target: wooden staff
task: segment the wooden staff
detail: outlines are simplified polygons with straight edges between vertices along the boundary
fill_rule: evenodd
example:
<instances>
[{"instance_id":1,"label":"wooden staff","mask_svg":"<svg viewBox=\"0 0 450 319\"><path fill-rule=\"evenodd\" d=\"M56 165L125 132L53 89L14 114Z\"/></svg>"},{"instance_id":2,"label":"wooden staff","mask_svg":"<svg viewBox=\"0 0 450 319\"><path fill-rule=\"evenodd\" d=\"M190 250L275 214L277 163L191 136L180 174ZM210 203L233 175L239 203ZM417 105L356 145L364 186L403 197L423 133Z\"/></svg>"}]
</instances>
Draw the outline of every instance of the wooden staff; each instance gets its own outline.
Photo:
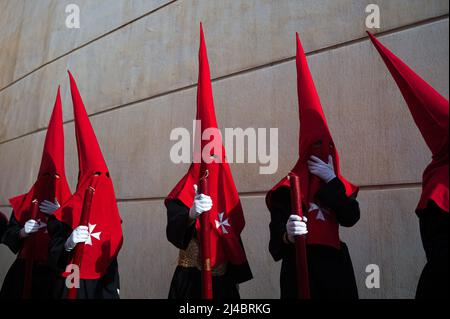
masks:
<instances>
[{"instance_id":1,"label":"wooden staff","mask_svg":"<svg viewBox=\"0 0 450 319\"><path fill-rule=\"evenodd\" d=\"M25 245L27 245L26 252L28 255L25 260L25 267L24 286L22 294L22 298L27 299L31 298L32 290L32 277L34 261L35 260L36 242L37 238L34 237L37 233L31 235L26 241ZM39 212L39 203L37 199L32 200L31 216L30 219L37 220ZM54 188L54 197L59 197L59 193L58 190L60 189L59 184L60 180L58 175L55 175Z\"/></svg>"},{"instance_id":2,"label":"wooden staff","mask_svg":"<svg viewBox=\"0 0 450 319\"><path fill-rule=\"evenodd\" d=\"M36 241L35 234L31 234L30 238L27 238L25 243L24 243L26 251L25 262L25 267L24 284L22 294L22 298L27 299L31 298L32 288L32 276L35 252L36 246ZM38 216L39 211L38 200L34 199L31 206L31 214L30 219L36 220Z\"/></svg>"},{"instance_id":3,"label":"wooden staff","mask_svg":"<svg viewBox=\"0 0 450 319\"><path fill-rule=\"evenodd\" d=\"M298 295L299 299L310 299L309 281L308 268L306 248L306 239L305 235L295 237L296 264L297 270L297 279ZM300 180L297 175L291 173L288 177L289 178L291 194L291 208L293 213L298 215L303 219L302 201L301 199Z\"/></svg>"},{"instance_id":4,"label":"wooden staff","mask_svg":"<svg viewBox=\"0 0 450 319\"><path fill-rule=\"evenodd\" d=\"M88 226L90 218L91 210L91 205L93 197L95 193L95 189L91 184L85 192L85 194L82 211L80 219L80 222L78 226ZM75 248L74 255L72 260L72 264L78 266L81 271L81 265L84 252L84 244L77 244ZM68 289L67 299L77 299L77 287L73 287Z\"/></svg>"},{"instance_id":5,"label":"wooden staff","mask_svg":"<svg viewBox=\"0 0 450 319\"><path fill-rule=\"evenodd\" d=\"M208 212L203 212L200 217L201 245L202 269L202 295L203 299L212 299L213 297L212 283L211 260L210 234L211 230L211 226L209 220L209 216ZM200 188L199 193L202 194L209 195L208 180L207 181L208 174L208 170L206 170L204 176L200 179L199 184Z\"/></svg>"}]
</instances>

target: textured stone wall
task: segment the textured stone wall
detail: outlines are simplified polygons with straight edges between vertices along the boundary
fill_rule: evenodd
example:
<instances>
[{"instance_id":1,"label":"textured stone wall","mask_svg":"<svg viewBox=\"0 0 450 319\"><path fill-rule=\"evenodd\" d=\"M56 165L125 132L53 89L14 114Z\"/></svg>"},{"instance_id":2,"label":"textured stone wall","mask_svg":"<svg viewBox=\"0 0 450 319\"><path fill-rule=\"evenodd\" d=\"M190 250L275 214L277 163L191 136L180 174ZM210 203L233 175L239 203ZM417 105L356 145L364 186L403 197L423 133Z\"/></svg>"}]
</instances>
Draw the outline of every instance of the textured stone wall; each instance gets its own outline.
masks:
<instances>
[{"instance_id":1,"label":"textured stone wall","mask_svg":"<svg viewBox=\"0 0 450 319\"><path fill-rule=\"evenodd\" d=\"M291 168L296 159L298 122L295 75L295 31L300 34L330 127L341 155L343 175L363 187L360 193L361 221L352 229L342 229L342 236L350 247L361 298L413 298L419 275L425 261L418 230L418 221L413 212L420 194L421 173L430 159L430 155L395 84L365 34L366 5L377 3L381 10L381 40L443 94L448 98L449 74L448 0L117 0L59 0L0 0L0 167L0 210L11 213L7 198L27 191L37 174L45 133L58 83L62 86L66 141L66 164L71 188L75 188L77 163L67 69L73 70L112 175L123 220L125 243L119 257L123 298L165 298L177 259L177 251L165 238L166 217L163 199L189 166L171 164L169 157L171 129L180 126L191 128L195 110L199 21L203 20L212 74L217 116L220 127L279 127L279 169L275 175L258 175L259 164L232 164L233 175L242 200L247 222L243 238L255 279L240 286L243 298L279 298L279 265L268 254L268 232L269 214L264 202L265 192ZM381 269L381 288L369 290L365 285L365 266L376 263ZM81 29L67 29L65 8L68 3L77 3L81 10ZM4 246L0 246L0 283L15 257Z\"/></svg>"}]
</instances>

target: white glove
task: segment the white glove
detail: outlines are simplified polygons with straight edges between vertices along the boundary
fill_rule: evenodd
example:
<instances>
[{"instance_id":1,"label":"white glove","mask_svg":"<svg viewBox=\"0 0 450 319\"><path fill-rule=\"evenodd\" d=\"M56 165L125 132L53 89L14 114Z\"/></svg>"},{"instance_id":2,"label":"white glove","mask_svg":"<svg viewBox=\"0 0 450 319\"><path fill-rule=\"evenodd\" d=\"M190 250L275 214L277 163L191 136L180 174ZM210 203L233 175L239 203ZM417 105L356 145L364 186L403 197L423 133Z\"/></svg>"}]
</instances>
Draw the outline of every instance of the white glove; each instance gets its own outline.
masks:
<instances>
[{"instance_id":1,"label":"white glove","mask_svg":"<svg viewBox=\"0 0 450 319\"><path fill-rule=\"evenodd\" d=\"M44 200L39 206L41 212L46 214L49 215L53 215L54 212L60 208L60 204L58 202L56 198L55 197L55 202L53 203L47 200Z\"/></svg>"},{"instance_id":2,"label":"white glove","mask_svg":"<svg viewBox=\"0 0 450 319\"><path fill-rule=\"evenodd\" d=\"M330 182L330 181L336 177L333 164L333 159L331 155L329 155L328 159L328 163L323 162L321 159L315 156L311 156L309 161L308 159L308 168L310 172L311 173L317 176L321 179L326 183Z\"/></svg>"},{"instance_id":3,"label":"white glove","mask_svg":"<svg viewBox=\"0 0 450 319\"><path fill-rule=\"evenodd\" d=\"M198 194L198 189L197 185L194 184L194 188L195 192L196 195L194 199L194 203L189 212L189 215L190 219L194 220L198 218L202 213L211 210L211 209L213 205L211 197L203 194Z\"/></svg>"},{"instance_id":4,"label":"white glove","mask_svg":"<svg viewBox=\"0 0 450 319\"><path fill-rule=\"evenodd\" d=\"M307 218L303 216L303 220L300 216L292 214L289 218L286 224L286 231L288 240L292 243L295 243L295 236L297 236L304 235L308 233L306 222L307 222Z\"/></svg>"},{"instance_id":5,"label":"white glove","mask_svg":"<svg viewBox=\"0 0 450 319\"><path fill-rule=\"evenodd\" d=\"M41 227L40 228L40 224L38 221L31 219L27 221L24 226L20 231L20 237L24 238L29 236L29 235L38 231Z\"/></svg>"},{"instance_id":6,"label":"white glove","mask_svg":"<svg viewBox=\"0 0 450 319\"><path fill-rule=\"evenodd\" d=\"M77 226L79 227L75 228L67 240L64 246L66 250L67 251L71 251L78 243L82 243L86 242L89 238L89 234L88 227L86 226Z\"/></svg>"}]
</instances>

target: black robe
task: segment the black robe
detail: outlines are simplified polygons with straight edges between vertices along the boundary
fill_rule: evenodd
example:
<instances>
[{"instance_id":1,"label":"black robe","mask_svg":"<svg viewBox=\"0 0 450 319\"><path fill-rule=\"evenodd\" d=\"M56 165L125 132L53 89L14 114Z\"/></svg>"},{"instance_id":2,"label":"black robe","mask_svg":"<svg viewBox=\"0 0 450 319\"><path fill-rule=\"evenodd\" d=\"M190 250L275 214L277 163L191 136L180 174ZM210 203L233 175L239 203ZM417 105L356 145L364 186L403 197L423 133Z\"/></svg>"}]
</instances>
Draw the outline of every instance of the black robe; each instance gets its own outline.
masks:
<instances>
[{"instance_id":1,"label":"black robe","mask_svg":"<svg viewBox=\"0 0 450 319\"><path fill-rule=\"evenodd\" d=\"M416 299L448 299L450 295L449 266L449 214L438 207L434 202L430 202L425 210L418 212L421 237L426 256L427 261L420 278L416 293Z\"/></svg>"},{"instance_id":2,"label":"black robe","mask_svg":"<svg viewBox=\"0 0 450 319\"><path fill-rule=\"evenodd\" d=\"M119 293L120 285L117 258L115 258L110 265L105 275L98 279L92 280L80 279L80 286L77 290L77 299L119 299ZM67 252L64 247L67 238L71 235L72 231L71 227L61 222L52 216L48 221L47 227L51 238L49 246L49 260L51 264L60 274L64 272L72 257L74 250ZM65 298L68 290L65 283L66 278L59 276L53 292L54 298L59 299Z\"/></svg>"},{"instance_id":3,"label":"black robe","mask_svg":"<svg viewBox=\"0 0 450 319\"><path fill-rule=\"evenodd\" d=\"M57 276L51 267L48 262L35 261L33 264L32 277L32 287L30 299L52 299L52 290L57 280ZM26 263L24 259L20 258L16 258L16 259L10 268L4 280L0 293L0 299L18 299L22 298L24 283ZM22 248L24 239L20 238L19 233L22 228L12 213L9 223L3 235L2 242L9 247L14 254L19 254Z\"/></svg>"},{"instance_id":4,"label":"black robe","mask_svg":"<svg viewBox=\"0 0 450 319\"><path fill-rule=\"evenodd\" d=\"M345 243L341 242L341 250L329 246L321 245L307 245L307 253L311 299L359 299L353 267L348 249ZM290 190L286 188L280 188L272 194L271 221L269 226L270 230L270 237L269 250L275 261L282 260L280 280L281 299L298 299L297 286L297 280L295 252L295 244L286 244L283 238L286 232L286 224L291 212ZM315 197L320 205L333 211L336 215L338 223L345 227L352 227L359 219L360 215L359 204L355 199L346 196L344 184L336 177L327 184L323 185Z\"/></svg>"},{"instance_id":5,"label":"black robe","mask_svg":"<svg viewBox=\"0 0 450 319\"><path fill-rule=\"evenodd\" d=\"M167 238L173 245L182 250L186 249L191 241L196 235L195 223L189 224L189 208L184 205L181 201L175 200L170 200L167 205L167 215L168 221L166 230ZM249 265L246 263L242 265L234 265L228 262L226 273L222 276L212 276L213 296L214 299L239 299L240 295L237 285L253 278ZM188 267L177 266L170 286L169 299L201 299L202 295L201 275L201 271L194 267L186 268Z\"/></svg>"}]
</instances>

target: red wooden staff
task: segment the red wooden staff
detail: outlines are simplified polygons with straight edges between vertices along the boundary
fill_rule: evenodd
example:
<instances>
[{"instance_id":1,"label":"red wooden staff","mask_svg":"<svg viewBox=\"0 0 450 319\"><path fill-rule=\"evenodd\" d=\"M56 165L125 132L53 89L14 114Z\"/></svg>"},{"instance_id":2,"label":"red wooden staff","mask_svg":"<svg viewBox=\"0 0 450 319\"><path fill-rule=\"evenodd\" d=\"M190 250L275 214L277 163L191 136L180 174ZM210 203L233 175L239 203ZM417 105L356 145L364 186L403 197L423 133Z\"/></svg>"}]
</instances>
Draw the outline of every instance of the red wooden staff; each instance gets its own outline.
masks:
<instances>
[{"instance_id":1,"label":"red wooden staff","mask_svg":"<svg viewBox=\"0 0 450 319\"><path fill-rule=\"evenodd\" d=\"M211 230L211 226L209 220L209 216L208 212L203 212L200 217L201 243L202 271L202 295L203 299L212 299L213 297L212 283L211 260L210 235ZM208 174L208 170L206 170L204 176L200 179L199 184L200 188L199 193L202 194L209 195L208 180L207 181Z\"/></svg>"},{"instance_id":2,"label":"red wooden staff","mask_svg":"<svg viewBox=\"0 0 450 319\"><path fill-rule=\"evenodd\" d=\"M88 226L89 220L90 220L91 206L92 200L95 193L95 189L91 184L85 192L85 195L83 205L79 226ZM77 265L79 270L81 269L81 265L84 252L84 244L76 245L72 262L73 265ZM67 299L77 299L77 288L73 287L68 290Z\"/></svg>"},{"instance_id":3,"label":"red wooden staff","mask_svg":"<svg viewBox=\"0 0 450 319\"><path fill-rule=\"evenodd\" d=\"M297 274L297 279L298 295L299 299L310 299L309 281L306 248L306 238L304 234L300 236L296 236L295 241L296 258ZM294 174L290 174L289 177L291 193L291 208L293 213L303 218L303 214L301 197L300 184L300 180L298 176Z\"/></svg>"},{"instance_id":4,"label":"red wooden staff","mask_svg":"<svg viewBox=\"0 0 450 319\"><path fill-rule=\"evenodd\" d=\"M27 299L31 298L32 288L32 278L33 268L35 256L35 252L37 248L36 243L36 239L33 233L26 241L26 246L25 250L27 255L25 261L25 266L24 285L22 294L22 298ZM37 220L39 212L39 203L37 199L32 200L31 214L30 219ZM58 185L59 181L59 176L55 174L55 178L54 187L55 187L54 198L59 197L60 193L56 194L59 189Z\"/></svg>"},{"instance_id":5,"label":"red wooden staff","mask_svg":"<svg viewBox=\"0 0 450 319\"><path fill-rule=\"evenodd\" d=\"M26 250L25 262L25 266L24 285L22 293L22 298L27 299L31 298L32 286L32 275L34 259L36 246L36 241L35 234L30 234L32 235L28 238L26 240L24 249ZM34 199L31 206L31 214L30 219L37 220L38 215L39 211L38 200Z\"/></svg>"}]
</instances>

